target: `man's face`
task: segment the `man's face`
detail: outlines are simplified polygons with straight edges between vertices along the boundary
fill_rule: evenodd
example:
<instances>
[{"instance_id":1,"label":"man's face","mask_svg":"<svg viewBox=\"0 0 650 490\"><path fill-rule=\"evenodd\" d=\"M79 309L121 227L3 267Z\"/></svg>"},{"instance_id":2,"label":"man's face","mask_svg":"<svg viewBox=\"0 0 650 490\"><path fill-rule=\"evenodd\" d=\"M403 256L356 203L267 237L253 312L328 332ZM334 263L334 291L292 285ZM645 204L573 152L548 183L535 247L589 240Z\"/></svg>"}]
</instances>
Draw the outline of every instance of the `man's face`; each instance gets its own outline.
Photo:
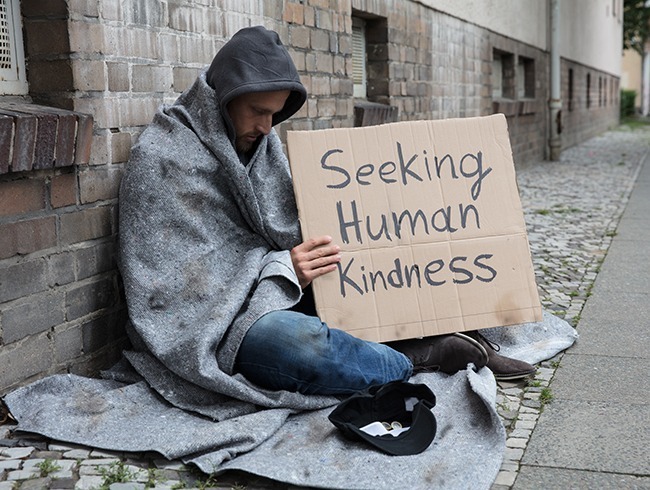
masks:
<instances>
[{"instance_id":1,"label":"man's face","mask_svg":"<svg viewBox=\"0 0 650 490\"><path fill-rule=\"evenodd\" d=\"M253 147L260 136L268 134L272 127L272 121L273 115L282 109L290 93L288 90L277 91L247 93L237 97L228 103L227 109L234 126L236 136L235 145L238 152L245 153L249 152Z\"/></svg>"}]
</instances>

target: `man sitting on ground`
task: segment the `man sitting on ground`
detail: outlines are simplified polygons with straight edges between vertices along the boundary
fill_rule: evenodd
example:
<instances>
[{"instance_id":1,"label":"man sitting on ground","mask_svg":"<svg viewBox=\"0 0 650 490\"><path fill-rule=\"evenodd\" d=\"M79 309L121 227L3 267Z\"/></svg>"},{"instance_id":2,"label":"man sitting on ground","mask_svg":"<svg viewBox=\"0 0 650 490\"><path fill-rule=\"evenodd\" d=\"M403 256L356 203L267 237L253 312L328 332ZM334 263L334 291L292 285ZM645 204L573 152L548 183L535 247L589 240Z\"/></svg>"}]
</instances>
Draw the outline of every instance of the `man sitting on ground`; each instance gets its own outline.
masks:
<instances>
[{"instance_id":1,"label":"man sitting on ground","mask_svg":"<svg viewBox=\"0 0 650 490\"><path fill-rule=\"evenodd\" d=\"M217 54L208 70L172 106L161 109L134 146L120 192L120 267L124 281L130 322L127 330L135 348L147 355L135 366L144 377L163 366L177 376L211 391L219 378L241 376L262 389L325 395L347 394L392 381L409 379L414 372L439 370L450 375L472 364L478 369L486 365L498 376L511 379L532 374L533 365L499 356L478 333L447 335L382 344L365 341L323 324L313 312L306 291L314 279L335 270L341 251L329 236L301 239L288 163L273 127L298 111L308 96L290 56L275 33L260 26L240 30ZM235 385L226 395L239 398L242 390Z\"/></svg>"}]
</instances>

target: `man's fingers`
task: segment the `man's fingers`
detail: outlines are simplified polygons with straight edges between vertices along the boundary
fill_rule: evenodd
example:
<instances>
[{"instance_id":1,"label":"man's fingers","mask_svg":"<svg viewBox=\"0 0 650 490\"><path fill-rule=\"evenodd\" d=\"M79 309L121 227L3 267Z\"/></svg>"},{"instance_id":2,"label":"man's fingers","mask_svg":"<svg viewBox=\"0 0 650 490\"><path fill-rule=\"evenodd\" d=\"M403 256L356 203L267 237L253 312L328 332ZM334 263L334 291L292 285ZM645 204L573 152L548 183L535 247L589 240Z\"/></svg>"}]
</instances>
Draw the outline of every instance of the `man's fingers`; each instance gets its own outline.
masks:
<instances>
[{"instance_id":1,"label":"man's fingers","mask_svg":"<svg viewBox=\"0 0 650 490\"><path fill-rule=\"evenodd\" d=\"M332 238L328 235L308 239L303 242L292 249L291 253L292 261L300 283L303 288L307 285L315 278L331 272L336 269L336 263L340 262L340 246L331 244Z\"/></svg>"},{"instance_id":2,"label":"man's fingers","mask_svg":"<svg viewBox=\"0 0 650 490\"><path fill-rule=\"evenodd\" d=\"M336 263L332 263L321 267L311 269L304 275L308 278L310 282L314 279L321 276L333 271L336 269Z\"/></svg>"},{"instance_id":3,"label":"man's fingers","mask_svg":"<svg viewBox=\"0 0 650 490\"><path fill-rule=\"evenodd\" d=\"M313 259L305 262L305 268L309 270L316 270L327 267L331 266L335 266L340 260L340 255L330 255L325 257Z\"/></svg>"}]
</instances>

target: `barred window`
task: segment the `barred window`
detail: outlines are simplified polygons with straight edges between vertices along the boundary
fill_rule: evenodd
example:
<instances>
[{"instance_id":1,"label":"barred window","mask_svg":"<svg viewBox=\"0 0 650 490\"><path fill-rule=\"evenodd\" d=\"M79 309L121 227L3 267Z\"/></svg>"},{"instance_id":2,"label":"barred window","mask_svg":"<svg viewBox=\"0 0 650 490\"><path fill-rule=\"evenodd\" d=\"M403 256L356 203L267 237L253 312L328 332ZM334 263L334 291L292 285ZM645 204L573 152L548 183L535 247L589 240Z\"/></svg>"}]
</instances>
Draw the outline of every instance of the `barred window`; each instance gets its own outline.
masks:
<instances>
[{"instance_id":1,"label":"barred window","mask_svg":"<svg viewBox=\"0 0 650 490\"><path fill-rule=\"evenodd\" d=\"M367 93L366 86L367 82L366 73L366 49L365 26L364 20L357 17L353 17L352 34L352 59L353 69L354 97L361 98L367 98Z\"/></svg>"},{"instance_id":2,"label":"barred window","mask_svg":"<svg viewBox=\"0 0 650 490\"><path fill-rule=\"evenodd\" d=\"M23 94L27 93L27 83L25 70L24 51L21 26L19 0L0 0L0 95L8 95Z\"/></svg>"}]
</instances>

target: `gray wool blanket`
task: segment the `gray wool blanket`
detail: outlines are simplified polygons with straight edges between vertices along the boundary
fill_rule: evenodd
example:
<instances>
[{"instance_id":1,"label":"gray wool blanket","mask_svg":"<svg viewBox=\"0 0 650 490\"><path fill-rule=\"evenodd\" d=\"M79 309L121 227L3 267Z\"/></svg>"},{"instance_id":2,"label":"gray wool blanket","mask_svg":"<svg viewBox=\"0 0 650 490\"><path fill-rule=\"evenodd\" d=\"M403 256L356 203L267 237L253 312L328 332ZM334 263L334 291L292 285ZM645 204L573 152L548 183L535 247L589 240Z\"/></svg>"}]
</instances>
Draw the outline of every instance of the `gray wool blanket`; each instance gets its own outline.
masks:
<instances>
[{"instance_id":1,"label":"gray wool blanket","mask_svg":"<svg viewBox=\"0 0 650 490\"><path fill-rule=\"evenodd\" d=\"M258 406L269 408L312 409L332 405L331 397L307 397L294 393L263 390L232 374L238 349L249 327L267 312L291 308L300 300L302 293L288 251L301 241L290 171L279 139L274 131L262 138L254 154L244 166L227 134L214 90L207 84L204 72L173 105L161 108L134 147L120 188L120 269L123 279L130 321L126 328L135 350L124 354L134 369L164 398L175 406L189 409L218 421L238 414L224 399L238 399L237 409L246 414Z\"/></svg>"},{"instance_id":2,"label":"gray wool blanket","mask_svg":"<svg viewBox=\"0 0 650 490\"><path fill-rule=\"evenodd\" d=\"M490 488L499 470L505 448L505 431L495 408L496 386L492 373L485 367L478 371L464 370L452 376L437 373L419 374L410 381L427 384L436 395L437 403L433 410L438 426L436 437L430 447L421 454L410 456L388 456L360 443L346 440L327 418L333 407L300 411L287 408L262 408L216 395L202 401L191 389L175 395L189 406L180 408L164 400L157 391L169 389L167 371L163 367L157 374L155 390L124 362L111 371L112 379L92 379L69 375L53 376L14 391L5 397L5 402L19 422L18 430L38 433L57 440L120 451L155 451L170 459L179 459L197 466L206 473L219 473L234 469L292 484L320 488L351 489L375 489ZM530 362L549 358L573 344L577 337L575 330L564 321L545 312L542 322L484 330L486 337L501 342L502 351Z\"/></svg>"}]
</instances>

